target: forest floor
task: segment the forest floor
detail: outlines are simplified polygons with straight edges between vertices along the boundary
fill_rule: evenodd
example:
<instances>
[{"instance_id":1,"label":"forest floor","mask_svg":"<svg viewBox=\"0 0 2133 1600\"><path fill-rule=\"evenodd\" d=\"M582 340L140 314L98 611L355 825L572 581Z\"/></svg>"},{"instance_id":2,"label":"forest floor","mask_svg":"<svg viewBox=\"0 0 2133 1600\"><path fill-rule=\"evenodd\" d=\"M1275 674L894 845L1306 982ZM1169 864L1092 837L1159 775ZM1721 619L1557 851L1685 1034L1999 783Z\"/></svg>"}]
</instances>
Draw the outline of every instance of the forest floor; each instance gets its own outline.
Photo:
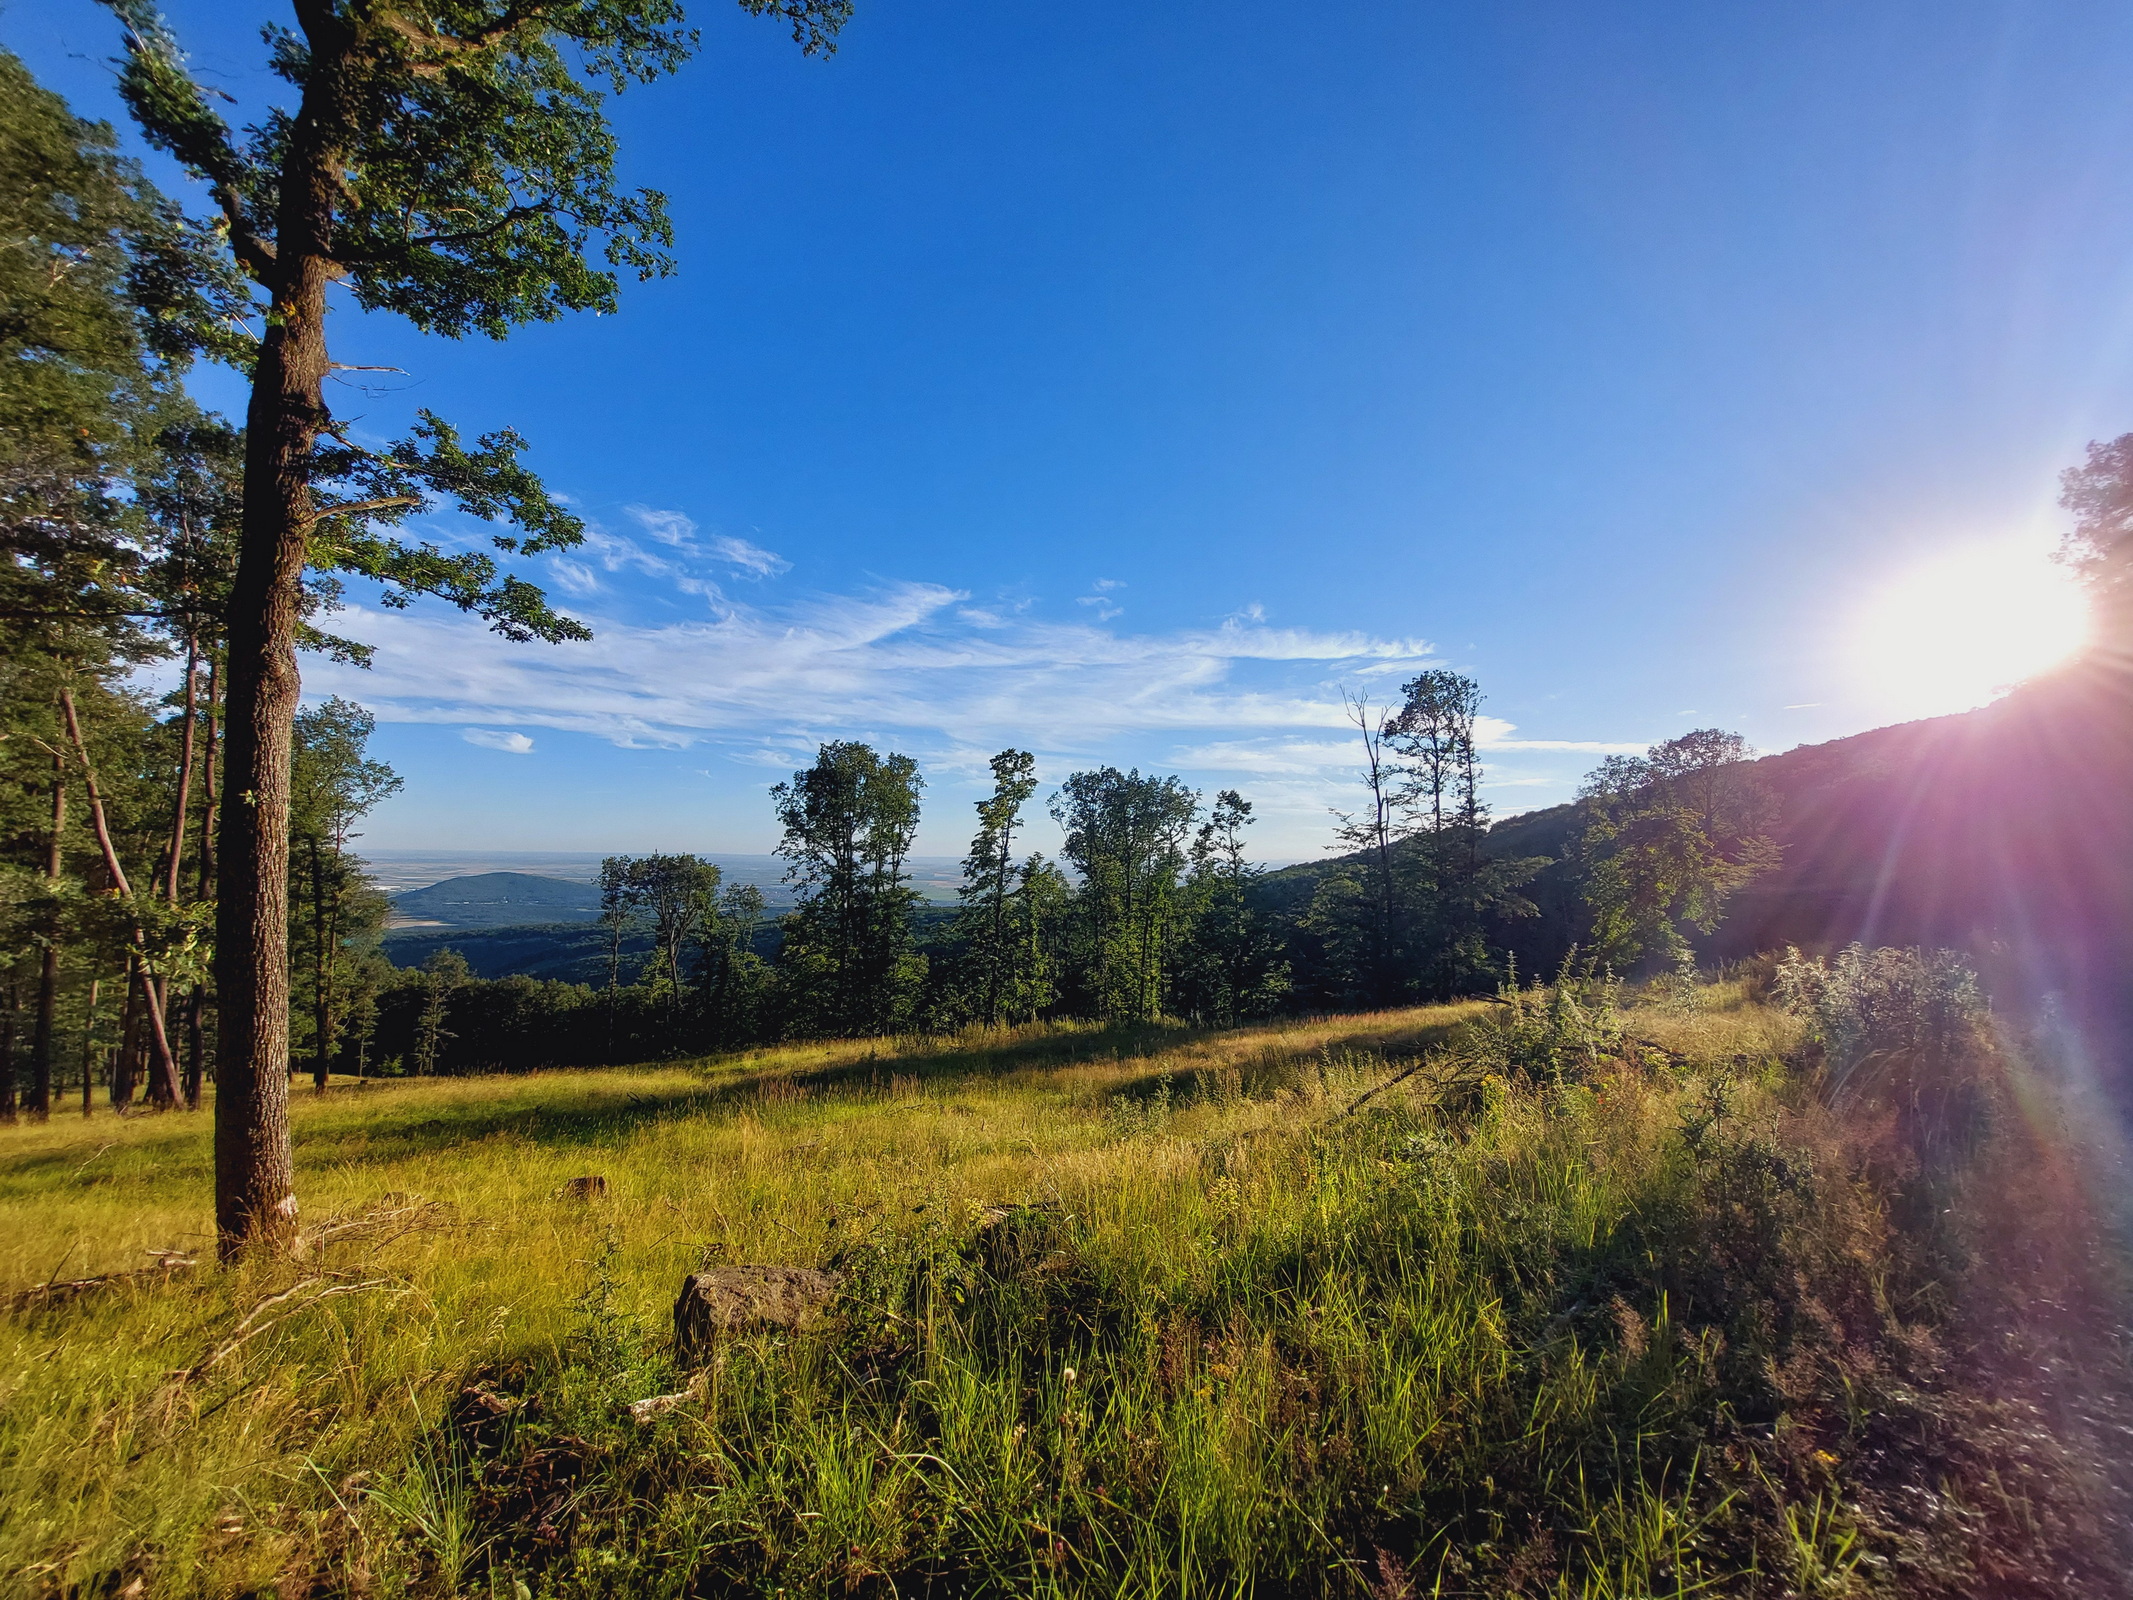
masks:
<instances>
[{"instance_id":1,"label":"forest floor","mask_svg":"<svg viewBox=\"0 0 2133 1600\"><path fill-rule=\"evenodd\" d=\"M1731 984L1630 1007L1609 1055L1542 1075L1474 1069L1481 1004L1212 1031L1047 1026L960 1038L793 1047L660 1067L300 1091L293 1116L309 1249L300 1261L212 1265L207 1115L75 1116L0 1130L0 1582L21 1595L1376 1595L2118 1595L2128 1568L2129 1347L2110 1195L2125 1176L2083 1112L2009 1046L1984 1065L1992 1110L1957 1157L1920 1158L1889 1108L1830 1109L1798 1024ZM698 1371L678 1367L669 1311L687 1273L740 1262L832 1269L840 1296L810 1328L727 1337Z\"/></svg>"}]
</instances>

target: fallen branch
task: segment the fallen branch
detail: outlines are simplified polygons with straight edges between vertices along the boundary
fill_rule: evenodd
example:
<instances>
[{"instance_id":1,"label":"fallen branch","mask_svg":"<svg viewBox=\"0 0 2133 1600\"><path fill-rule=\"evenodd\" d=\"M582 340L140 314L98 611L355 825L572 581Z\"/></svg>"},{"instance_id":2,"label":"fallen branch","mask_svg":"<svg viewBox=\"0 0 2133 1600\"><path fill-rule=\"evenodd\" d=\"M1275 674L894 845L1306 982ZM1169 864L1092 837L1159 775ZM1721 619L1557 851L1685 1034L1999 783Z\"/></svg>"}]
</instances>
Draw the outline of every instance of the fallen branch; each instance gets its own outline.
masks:
<instances>
[{"instance_id":1,"label":"fallen branch","mask_svg":"<svg viewBox=\"0 0 2133 1600\"><path fill-rule=\"evenodd\" d=\"M708 1385L709 1371L705 1369L683 1390L628 1403L627 1409L632 1422L640 1426L647 1426L660 1416L704 1394Z\"/></svg>"},{"instance_id":2,"label":"fallen branch","mask_svg":"<svg viewBox=\"0 0 2133 1600\"><path fill-rule=\"evenodd\" d=\"M197 1263L195 1259L172 1252L158 1252L159 1260L151 1267L68 1280L58 1280L11 1293L4 1302L9 1310L41 1309L65 1303L86 1294L146 1281L167 1281L176 1272L193 1268Z\"/></svg>"},{"instance_id":3,"label":"fallen branch","mask_svg":"<svg viewBox=\"0 0 2133 1600\"><path fill-rule=\"evenodd\" d=\"M331 1215L303 1234L303 1253L307 1255L329 1244L361 1238L377 1248L411 1234L447 1230L454 1224L444 1203L400 1195L389 1195L382 1204L366 1211Z\"/></svg>"},{"instance_id":4,"label":"fallen branch","mask_svg":"<svg viewBox=\"0 0 2133 1600\"><path fill-rule=\"evenodd\" d=\"M1438 1067L1455 1068L1462 1066L1472 1067L1473 1063L1456 1056L1440 1055L1422 1057L1364 1093L1327 1121L1338 1122L1354 1114L1364 1105L1376 1097L1428 1068ZM1439 1083L1440 1090L1446 1085Z\"/></svg>"}]
</instances>

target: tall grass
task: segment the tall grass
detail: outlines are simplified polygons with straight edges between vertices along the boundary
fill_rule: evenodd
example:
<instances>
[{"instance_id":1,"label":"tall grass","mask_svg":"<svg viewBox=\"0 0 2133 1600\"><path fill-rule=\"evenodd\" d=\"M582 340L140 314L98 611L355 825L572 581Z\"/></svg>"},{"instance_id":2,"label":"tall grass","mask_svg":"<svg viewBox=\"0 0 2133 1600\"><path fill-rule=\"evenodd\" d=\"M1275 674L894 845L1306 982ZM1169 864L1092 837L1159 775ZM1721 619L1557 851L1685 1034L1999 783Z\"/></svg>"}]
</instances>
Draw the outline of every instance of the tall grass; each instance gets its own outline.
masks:
<instances>
[{"instance_id":1,"label":"tall grass","mask_svg":"<svg viewBox=\"0 0 2133 1600\"><path fill-rule=\"evenodd\" d=\"M1956 1593L2010 1551L2051 1583L2109 1558L2113 1471L2072 1440L2016 1448L1993 1430L2011 1391L1955 1359L1977 1263L1905 1235L1889 1204L1899 1177L1825 1106L1801 1023L1731 985L1609 1013L1610 1050L1548 1075L1488 1069L1503 1010L1473 1005L1216 1033L1047 1027L934 1041L795 1047L677 1068L344 1088L297 1106L298 1159L315 1245L304 1261L133 1281L0 1317L0 1566L24 1592L478 1594L1625 1595ZM20 1286L141 1266L147 1250L204 1245L208 1130L195 1118L74 1121L0 1133L0 1281ZM667 1311L685 1272L724 1261L830 1265L844 1276L836 1313L814 1332L730 1339L700 1375L674 1369ZM1963 1499L1960 1513L1899 1519L1901 1477ZM605 1175L604 1203L563 1198L570 1177ZM629 1403L681 1394L647 1423Z\"/></svg>"}]
</instances>

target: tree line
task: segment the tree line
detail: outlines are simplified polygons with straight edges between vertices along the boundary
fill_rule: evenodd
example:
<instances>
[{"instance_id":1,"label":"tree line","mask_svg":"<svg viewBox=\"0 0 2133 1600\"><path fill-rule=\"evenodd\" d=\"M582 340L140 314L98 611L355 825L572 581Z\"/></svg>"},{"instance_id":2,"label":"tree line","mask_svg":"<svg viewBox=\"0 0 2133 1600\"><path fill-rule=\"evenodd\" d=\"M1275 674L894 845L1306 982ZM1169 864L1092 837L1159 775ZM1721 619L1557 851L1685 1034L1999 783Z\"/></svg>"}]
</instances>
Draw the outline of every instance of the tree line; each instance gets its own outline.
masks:
<instances>
[{"instance_id":1,"label":"tree line","mask_svg":"<svg viewBox=\"0 0 2133 1600\"><path fill-rule=\"evenodd\" d=\"M1553 860L1492 850L1475 733L1482 696L1474 680L1441 668L1417 675L1388 708L1351 701L1362 753L1359 810L1336 813L1332 863L1275 874L1249 856L1253 805L1234 789L1205 798L1175 776L1106 767L1068 774L1044 803L1063 835L1058 860L1017 849L1041 787L1032 753L1012 748L994 756L952 909L925 906L905 866L919 825L925 780L913 759L849 740L824 744L813 763L770 791L796 908L773 920L753 885L726 883L717 864L686 852L607 857L601 872L605 983L476 978L450 948L387 981L373 1018L347 1032L339 1071L490 1071L700 1055L780 1039L938 1033L1067 1018L1131 1025L1172 1018L1219 1026L1289 1012L1395 1006L1489 992L1515 979L1518 924L1542 914L1520 889ZM1647 973L1694 962L1692 939L1715 930L1733 893L1774 864L1775 801L1738 736L1707 729L1604 764L1583 785L1570 854L1579 893L1569 935L1593 967Z\"/></svg>"}]
</instances>

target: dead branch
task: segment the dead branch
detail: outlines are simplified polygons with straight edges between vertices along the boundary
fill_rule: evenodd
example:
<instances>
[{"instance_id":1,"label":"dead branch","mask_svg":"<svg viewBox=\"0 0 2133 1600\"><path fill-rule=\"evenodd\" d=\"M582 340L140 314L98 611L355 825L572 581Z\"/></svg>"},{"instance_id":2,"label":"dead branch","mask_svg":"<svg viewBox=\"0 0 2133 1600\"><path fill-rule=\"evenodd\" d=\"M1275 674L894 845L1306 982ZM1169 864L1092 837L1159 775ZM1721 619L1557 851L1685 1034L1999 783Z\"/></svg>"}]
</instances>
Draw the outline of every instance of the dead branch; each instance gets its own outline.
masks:
<instances>
[{"instance_id":1,"label":"dead branch","mask_svg":"<svg viewBox=\"0 0 2133 1600\"><path fill-rule=\"evenodd\" d=\"M138 1283L168 1281L176 1273L197 1266L195 1259L172 1252L156 1252L159 1258L154 1266L69 1280L53 1281L9 1294L4 1303L10 1311L45 1309L66 1303L87 1294Z\"/></svg>"}]
</instances>

